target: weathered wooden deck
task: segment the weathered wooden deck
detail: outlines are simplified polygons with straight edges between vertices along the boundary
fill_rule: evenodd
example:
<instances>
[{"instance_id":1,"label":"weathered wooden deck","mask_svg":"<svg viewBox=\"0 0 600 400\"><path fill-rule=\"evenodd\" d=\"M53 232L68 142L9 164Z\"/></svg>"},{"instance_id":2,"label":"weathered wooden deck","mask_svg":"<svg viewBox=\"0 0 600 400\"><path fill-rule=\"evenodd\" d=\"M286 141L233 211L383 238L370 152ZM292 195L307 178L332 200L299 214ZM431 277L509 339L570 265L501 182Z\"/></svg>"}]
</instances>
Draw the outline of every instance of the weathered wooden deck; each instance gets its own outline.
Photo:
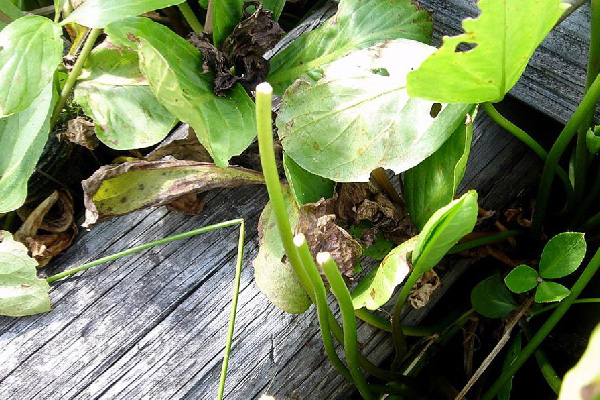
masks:
<instances>
[{"instance_id":1,"label":"weathered wooden deck","mask_svg":"<svg viewBox=\"0 0 600 400\"><path fill-rule=\"evenodd\" d=\"M228 228L152 249L85 272L77 277L55 284L51 293L54 310L47 314L17 319L0 317L0 399L164 399L168 398L207 399L215 397L230 306L237 237L237 228ZM267 198L263 187L215 191L209 194L205 211L198 217L183 216L161 208L143 211L106 222L81 235L71 249L53 263L53 272L72 267L135 245L224 220L242 217L248 222L244 267L235 335L226 392L229 399L252 399L269 392L278 399L348 399L353 390L330 366L324 355L314 308L302 315L288 315L272 306L254 284L251 263L257 252L257 220ZM512 93L561 121L566 120L580 97L583 85L586 48L566 50L562 45L587 46L584 9L570 17L536 57L523 82ZM474 143L463 187L478 189L483 207L500 208L538 180L541 164L525 147L495 125L481 112L476 122ZM381 362L392 350L389 337L363 324L358 330L364 353L374 362ZM438 7L441 16L456 10L472 10L472 2L455 0L452 7L442 0L420 2L431 8ZM440 26L447 33L457 32L457 25L449 19ZM564 61L562 73L554 71L559 59ZM416 322L420 316L415 312L406 320ZM522 106L513 104L509 109L522 111ZM455 279L464 269L456 268ZM445 280L443 290L452 283Z\"/></svg>"}]
</instances>

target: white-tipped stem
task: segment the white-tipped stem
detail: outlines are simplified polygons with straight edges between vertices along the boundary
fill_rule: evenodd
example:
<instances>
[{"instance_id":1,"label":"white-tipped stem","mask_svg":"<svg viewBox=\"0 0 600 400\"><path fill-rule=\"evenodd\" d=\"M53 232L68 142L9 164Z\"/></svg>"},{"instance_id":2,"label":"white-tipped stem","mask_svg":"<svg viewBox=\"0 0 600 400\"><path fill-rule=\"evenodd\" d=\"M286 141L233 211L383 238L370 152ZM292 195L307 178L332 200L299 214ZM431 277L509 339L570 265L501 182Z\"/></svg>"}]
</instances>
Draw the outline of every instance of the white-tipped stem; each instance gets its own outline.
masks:
<instances>
[{"instance_id":1,"label":"white-tipped stem","mask_svg":"<svg viewBox=\"0 0 600 400\"><path fill-rule=\"evenodd\" d=\"M326 263L331 258L331 254L328 252L319 252L316 257L316 260L319 265L322 265Z\"/></svg>"},{"instance_id":2,"label":"white-tipped stem","mask_svg":"<svg viewBox=\"0 0 600 400\"><path fill-rule=\"evenodd\" d=\"M271 95L273 91L273 89L271 85L267 82L264 82L257 85L256 90L257 93L262 93L267 95Z\"/></svg>"},{"instance_id":3,"label":"white-tipped stem","mask_svg":"<svg viewBox=\"0 0 600 400\"><path fill-rule=\"evenodd\" d=\"M306 239L304 234L302 233L300 233L293 237L293 239L294 245L299 248L300 247L306 242Z\"/></svg>"}]
</instances>

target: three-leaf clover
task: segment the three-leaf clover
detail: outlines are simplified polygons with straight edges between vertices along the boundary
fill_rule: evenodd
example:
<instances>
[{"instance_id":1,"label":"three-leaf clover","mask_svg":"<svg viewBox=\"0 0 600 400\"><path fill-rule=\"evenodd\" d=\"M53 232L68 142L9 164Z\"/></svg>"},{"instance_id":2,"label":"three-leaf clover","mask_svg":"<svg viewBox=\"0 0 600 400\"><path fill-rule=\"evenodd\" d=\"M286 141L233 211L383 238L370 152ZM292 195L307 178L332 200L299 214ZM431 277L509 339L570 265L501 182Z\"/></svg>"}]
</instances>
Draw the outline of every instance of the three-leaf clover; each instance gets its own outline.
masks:
<instances>
[{"instance_id":1,"label":"three-leaf clover","mask_svg":"<svg viewBox=\"0 0 600 400\"><path fill-rule=\"evenodd\" d=\"M553 237L546 245L543 250L539 265L539 272L524 264L514 268L504 279L506 285L513 293L524 293L537 287L534 300L538 303L556 302L562 300L570 294L570 290L558 283L547 280L561 278L574 272L582 262L586 252L586 244L583 233L573 232L564 232Z\"/></svg>"}]
</instances>

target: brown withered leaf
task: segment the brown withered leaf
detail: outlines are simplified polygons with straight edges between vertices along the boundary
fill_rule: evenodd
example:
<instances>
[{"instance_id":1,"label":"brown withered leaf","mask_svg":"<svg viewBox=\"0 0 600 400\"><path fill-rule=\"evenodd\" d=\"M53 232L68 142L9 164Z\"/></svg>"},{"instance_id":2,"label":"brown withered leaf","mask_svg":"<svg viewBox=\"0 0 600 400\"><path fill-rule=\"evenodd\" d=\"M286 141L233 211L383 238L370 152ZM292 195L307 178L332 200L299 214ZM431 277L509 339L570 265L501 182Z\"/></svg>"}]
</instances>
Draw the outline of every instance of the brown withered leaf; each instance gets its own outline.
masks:
<instances>
[{"instance_id":1,"label":"brown withered leaf","mask_svg":"<svg viewBox=\"0 0 600 400\"><path fill-rule=\"evenodd\" d=\"M52 258L66 250L72 243L78 232L77 226L74 221L73 201L69 192L65 190L59 190L54 192L39 205L28 215L23 224L14 236L15 240L25 244L32 256L38 263L39 267L45 266Z\"/></svg>"},{"instance_id":2,"label":"brown withered leaf","mask_svg":"<svg viewBox=\"0 0 600 400\"><path fill-rule=\"evenodd\" d=\"M89 227L96 223L119 215L123 215L144 208L164 205L184 195L204 192L217 187L231 187L264 183L263 175L255 171L237 167L220 168L213 164L193 161L177 160L173 161L141 161L127 162L117 165L110 165L101 167L88 179L82 182L84 193L84 202L86 209L86 219L83 226Z\"/></svg>"},{"instance_id":3,"label":"brown withered leaf","mask_svg":"<svg viewBox=\"0 0 600 400\"><path fill-rule=\"evenodd\" d=\"M67 121L67 130L58 134L58 138L87 148L93 150L98 146L99 142L98 138L96 136L94 123L87 120L81 117L78 117Z\"/></svg>"},{"instance_id":4,"label":"brown withered leaf","mask_svg":"<svg viewBox=\"0 0 600 400\"><path fill-rule=\"evenodd\" d=\"M254 90L257 84L265 81L269 68L269 62L262 56L280 40L284 32L273 18L273 13L269 10L263 8L261 3L251 1L244 4L244 18L234 29L232 33L224 42L221 49L215 48L207 35L200 35L192 34L188 40L203 54L203 70L213 70L215 74L214 85L214 93L220 96L225 96L227 90L231 89L238 82L242 84L248 92ZM252 6L256 8L255 13L249 13L248 8Z\"/></svg>"},{"instance_id":5,"label":"brown withered leaf","mask_svg":"<svg viewBox=\"0 0 600 400\"><path fill-rule=\"evenodd\" d=\"M206 203L205 193L192 193L180 197L166 204L167 209L174 211L180 212L189 215L199 215L202 211Z\"/></svg>"},{"instance_id":6,"label":"brown withered leaf","mask_svg":"<svg viewBox=\"0 0 600 400\"><path fill-rule=\"evenodd\" d=\"M295 234L303 233L305 236L313 257L320 252L329 252L337 264L343 276L347 278L352 279L354 272L354 267L357 261L362 254L362 247L348 232L336 223L337 218L334 213L336 197L326 200L321 200L315 203L309 203L302 206L298 212L298 218L295 230Z\"/></svg>"},{"instance_id":7,"label":"brown withered leaf","mask_svg":"<svg viewBox=\"0 0 600 400\"><path fill-rule=\"evenodd\" d=\"M435 290L440 286L441 282L439 277L434 270L427 270L417 281L417 282L411 291L409 297L410 304L416 309L418 309L424 306L428 303L431 296Z\"/></svg>"},{"instance_id":8,"label":"brown withered leaf","mask_svg":"<svg viewBox=\"0 0 600 400\"><path fill-rule=\"evenodd\" d=\"M164 141L145 157L145 161L157 161L169 156L171 156L178 160L185 160L203 162L211 162L213 161L208 152L198 140L194 130L190 127L187 129L177 129L174 134Z\"/></svg>"}]
</instances>

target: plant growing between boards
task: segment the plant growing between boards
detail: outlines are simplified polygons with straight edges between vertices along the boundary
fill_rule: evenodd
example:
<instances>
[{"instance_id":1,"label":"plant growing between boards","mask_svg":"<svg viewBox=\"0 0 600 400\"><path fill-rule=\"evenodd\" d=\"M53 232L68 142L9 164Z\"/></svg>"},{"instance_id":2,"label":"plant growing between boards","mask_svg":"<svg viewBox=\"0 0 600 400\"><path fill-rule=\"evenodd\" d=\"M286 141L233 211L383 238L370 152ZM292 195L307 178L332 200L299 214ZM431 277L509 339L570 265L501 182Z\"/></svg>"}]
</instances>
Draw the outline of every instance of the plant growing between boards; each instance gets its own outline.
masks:
<instances>
[{"instance_id":1,"label":"plant growing between boards","mask_svg":"<svg viewBox=\"0 0 600 400\"><path fill-rule=\"evenodd\" d=\"M600 0L591 0L590 50L585 96L549 150L499 112L495 107L521 77L534 51L570 8L559 0L479 0L480 16L463 21L464 34L445 38L439 50L429 45L433 27L430 13L407 0L340 0L336 15L315 30L302 34L267 60L264 56L281 38L283 30L277 25L286 1L247 2L240 0L205 1L159 0L140 1L88 0L74 10L69 1L54 1L54 19L25 13L10 0L0 0L0 144L6 155L0 163L0 218L9 229L28 197L28 181L43 158L49 134L88 124L93 133L69 140L94 148L92 138L115 150L130 152L126 162L103 166L83 182L87 226L143 208L169 204L214 188L265 184L270 198L261 215L259 226L260 249L253 263L256 283L273 304L289 313L303 313L314 303L326 355L338 372L355 386L363 398L423 398L427 394L413 382L435 349L448 343L476 313L489 318L507 320L504 336L458 395L463 398L497 356L506 354L501 374L484 388L483 400L510 395L512 378L532 354L554 393L600 387L599 373L588 376L577 366L563 384L540 345L573 304L599 301L578 298L600 266L600 249L591 258L586 249L599 247L591 238L600 225L600 209L595 201L600 193L600 128L594 125L594 113L600 94ZM533 151L544 164L530 226L469 236L482 228L476 190L457 196L472 145L474 122L480 109ZM414 287L428 278L446 255L517 237L544 245L540 257L484 279L471 290L471 307L434 327L402 326L402 314L416 302ZM32 251L3 230L0 245L0 315L21 316L50 311L49 283L111 260L164 243L229 226L240 225L232 310L218 395L222 399L233 332L243 250L245 222L238 218L142 245L44 279L38 279ZM392 335L395 353L389 366L379 367L360 354L356 317ZM155 147L162 156L153 159L139 150L162 142L178 121L192 127L184 145L195 150L182 156L181 146ZM175 5L183 22L194 32L187 41L163 20L139 15ZM262 172L230 164L233 158L248 150L257 136ZM38 221L14 234L26 244L42 240L35 232L44 224ZM341 326L326 302L328 288L338 302ZM362 272L361 256L377 260L380 266ZM271 95L280 95L281 102L273 125ZM548 313L547 318L535 332L529 320ZM280 161L274 152L274 137L284 149ZM399 194L385 170L391 171L402 187ZM579 274L570 288L562 278L572 274ZM277 161L281 162L286 181L282 184ZM564 199L563 204L551 204L550 198ZM343 359L336 352L336 341L343 350Z\"/></svg>"}]
</instances>

